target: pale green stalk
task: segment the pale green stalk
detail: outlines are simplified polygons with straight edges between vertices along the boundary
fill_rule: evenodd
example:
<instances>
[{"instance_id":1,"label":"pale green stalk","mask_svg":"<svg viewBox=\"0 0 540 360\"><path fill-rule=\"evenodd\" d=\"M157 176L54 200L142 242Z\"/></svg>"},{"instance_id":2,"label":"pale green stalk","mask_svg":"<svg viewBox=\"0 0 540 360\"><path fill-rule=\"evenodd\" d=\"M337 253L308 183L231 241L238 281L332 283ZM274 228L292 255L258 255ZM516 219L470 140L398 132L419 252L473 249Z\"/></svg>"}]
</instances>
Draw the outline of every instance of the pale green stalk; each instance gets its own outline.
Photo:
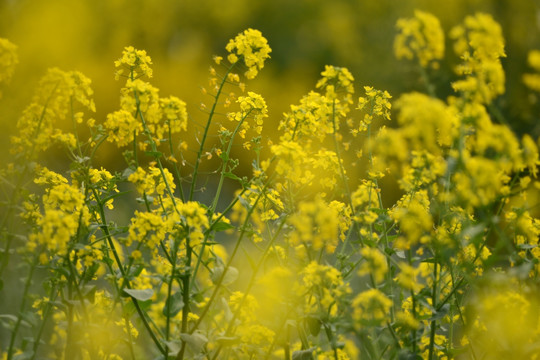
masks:
<instances>
[{"instance_id":1,"label":"pale green stalk","mask_svg":"<svg viewBox=\"0 0 540 360\"><path fill-rule=\"evenodd\" d=\"M223 77L216 94L214 97L215 99L211 109L209 115L200 144L194 169L192 177L192 181L189 194L189 200L193 199L198 173L204 147L208 133L218 102L220 96L229 74L234 67L236 63L230 66Z\"/></svg>"},{"instance_id":2,"label":"pale green stalk","mask_svg":"<svg viewBox=\"0 0 540 360\"><path fill-rule=\"evenodd\" d=\"M14 348L16 336L17 336L23 318L23 314L25 310L30 288L34 272L38 264L39 255L36 255L30 265L30 270L26 279L20 303L19 311L16 322L12 331L8 348L7 355L7 360L12 360L13 358L15 348Z\"/></svg>"}]
</instances>

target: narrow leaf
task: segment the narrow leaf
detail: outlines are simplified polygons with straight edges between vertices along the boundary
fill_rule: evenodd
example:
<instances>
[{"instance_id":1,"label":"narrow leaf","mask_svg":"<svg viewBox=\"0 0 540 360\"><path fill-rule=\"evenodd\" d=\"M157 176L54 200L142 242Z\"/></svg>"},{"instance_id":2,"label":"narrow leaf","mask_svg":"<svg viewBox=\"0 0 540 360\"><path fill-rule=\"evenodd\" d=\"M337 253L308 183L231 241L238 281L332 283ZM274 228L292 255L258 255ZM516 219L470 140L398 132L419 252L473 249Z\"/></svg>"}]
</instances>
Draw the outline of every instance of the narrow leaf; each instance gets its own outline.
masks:
<instances>
[{"instance_id":1,"label":"narrow leaf","mask_svg":"<svg viewBox=\"0 0 540 360\"><path fill-rule=\"evenodd\" d=\"M153 289L145 289L141 290L133 289L124 289L123 291L129 296L130 296L140 301L145 301L151 299L154 293Z\"/></svg>"}]
</instances>

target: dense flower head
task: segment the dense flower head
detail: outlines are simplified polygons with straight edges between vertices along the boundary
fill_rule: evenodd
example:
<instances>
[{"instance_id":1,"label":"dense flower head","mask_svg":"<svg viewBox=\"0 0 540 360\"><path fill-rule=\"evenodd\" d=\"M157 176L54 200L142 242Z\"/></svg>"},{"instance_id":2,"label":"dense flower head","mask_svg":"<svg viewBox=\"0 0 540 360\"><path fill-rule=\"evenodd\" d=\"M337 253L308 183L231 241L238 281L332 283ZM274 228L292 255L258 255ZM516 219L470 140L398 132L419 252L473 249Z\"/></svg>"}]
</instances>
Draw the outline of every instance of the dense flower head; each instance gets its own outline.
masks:
<instances>
[{"instance_id":1,"label":"dense flower head","mask_svg":"<svg viewBox=\"0 0 540 360\"><path fill-rule=\"evenodd\" d=\"M12 77L14 73L15 68L18 63L17 46L12 43L8 40L0 37L0 85L3 83L7 83ZM0 96L1 98L1 91Z\"/></svg>"},{"instance_id":2,"label":"dense flower head","mask_svg":"<svg viewBox=\"0 0 540 360\"><path fill-rule=\"evenodd\" d=\"M365 94L366 96L359 98L357 109L361 110L365 112L364 117L360 122L358 129L353 129L353 135L360 131L365 131L372 122L374 117L379 117L386 120L390 120L390 111L392 106L390 100L391 96L385 89L384 91L375 89L370 86L364 86Z\"/></svg>"},{"instance_id":3,"label":"dense flower head","mask_svg":"<svg viewBox=\"0 0 540 360\"><path fill-rule=\"evenodd\" d=\"M409 59L417 58L421 66L425 68L429 66L436 68L438 67L438 61L442 59L444 55L444 34L438 18L431 14L420 10L415 10L413 18L400 18L396 25L399 32L395 39L394 46L394 50L395 54L398 59L404 58Z\"/></svg>"},{"instance_id":4,"label":"dense flower head","mask_svg":"<svg viewBox=\"0 0 540 360\"><path fill-rule=\"evenodd\" d=\"M377 219L378 215L373 211L379 207L379 198L377 186L373 181L367 180L363 180L351 197L352 204L355 212L355 221L359 224L365 224L370 225Z\"/></svg>"},{"instance_id":5,"label":"dense flower head","mask_svg":"<svg viewBox=\"0 0 540 360\"><path fill-rule=\"evenodd\" d=\"M131 112L124 110L119 110L107 115L107 120L103 123L108 135L107 140L116 143L118 147L122 147L126 146L133 141L133 136L139 134L143 129L142 123L133 116Z\"/></svg>"},{"instance_id":6,"label":"dense flower head","mask_svg":"<svg viewBox=\"0 0 540 360\"><path fill-rule=\"evenodd\" d=\"M266 39L262 35L260 31L252 29L248 29L239 34L227 44L226 49L229 52L228 59L231 64L237 63L241 59L247 68L245 75L248 79L253 79L264 66L265 60L270 57L269 54L271 51Z\"/></svg>"},{"instance_id":7,"label":"dense flower head","mask_svg":"<svg viewBox=\"0 0 540 360\"><path fill-rule=\"evenodd\" d=\"M127 246L130 246L132 243L137 242L143 244L156 252L161 241L163 241L167 232L171 230L171 228L162 216L154 212L142 212L136 211L131 221L129 229L129 235L127 239Z\"/></svg>"},{"instance_id":8,"label":"dense flower head","mask_svg":"<svg viewBox=\"0 0 540 360\"><path fill-rule=\"evenodd\" d=\"M458 135L459 120L451 108L442 101L417 92L403 94L395 103L397 109L399 110L397 120L401 127L401 133L405 138L409 144L410 148L418 150L427 150L433 154L437 154L441 152L441 147L447 147L451 146Z\"/></svg>"},{"instance_id":9,"label":"dense flower head","mask_svg":"<svg viewBox=\"0 0 540 360\"><path fill-rule=\"evenodd\" d=\"M152 60L147 54L145 50L138 50L131 46L126 46L122 53L122 57L115 61L115 67L117 68L116 75L115 74L117 80L121 76L125 76L134 79L144 76L149 78L152 77ZM124 74L127 69L128 73Z\"/></svg>"},{"instance_id":10,"label":"dense flower head","mask_svg":"<svg viewBox=\"0 0 540 360\"><path fill-rule=\"evenodd\" d=\"M413 246L419 243L426 243L429 239L428 232L432 229L433 223L433 219L430 210L430 199L426 190L421 190L413 193L404 195L397 203L395 207L390 210L389 214L391 218L398 222L400 226L401 236L396 240L395 247L399 249L409 249Z\"/></svg>"},{"instance_id":11,"label":"dense flower head","mask_svg":"<svg viewBox=\"0 0 540 360\"><path fill-rule=\"evenodd\" d=\"M125 87L121 88L120 110L109 114L104 125L107 131L109 141L115 142L118 147L123 147L134 141L137 135L147 130L155 142L159 144L163 139L167 139L171 135L187 130L187 111L185 102L173 96L165 98L159 98L159 89L140 79L127 79ZM149 144L145 141L138 142L140 148L146 149Z\"/></svg>"},{"instance_id":12,"label":"dense flower head","mask_svg":"<svg viewBox=\"0 0 540 360\"><path fill-rule=\"evenodd\" d=\"M187 129L188 113L187 115L186 103L178 98L173 96L166 98L160 98L159 102L162 109L165 120L165 126L167 126L170 133L173 134L178 133Z\"/></svg>"},{"instance_id":13,"label":"dense flower head","mask_svg":"<svg viewBox=\"0 0 540 360\"><path fill-rule=\"evenodd\" d=\"M324 90L324 95L332 105L335 118L338 116L345 117L349 111L349 105L353 103L352 96L354 93L354 85L353 87L354 78L347 68L326 65L325 70L321 73L322 77L316 84L316 88L319 89Z\"/></svg>"},{"instance_id":14,"label":"dense flower head","mask_svg":"<svg viewBox=\"0 0 540 360\"><path fill-rule=\"evenodd\" d=\"M537 310L539 305L538 293L534 289L509 278L501 274L492 277L491 282L479 290L467 307L469 311L468 325L462 341L472 344L477 355L487 358L504 358L508 356L515 356L525 359L534 359L538 353L537 344L539 340L539 334L538 330L540 323Z\"/></svg>"},{"instance_id":15,"label":"dense flower head","mask_svg":"<svg viewBox=\"0 0 540 360\"><path fill-rule=\"evenodd\" d=\"M451 178L455 186L454 194L466 207L469 210L475 207L482 207L493 203L502 194L507 194L511 191L508 185L511 179L500 167L497 161L485 158L481 156L472 156L469 154L464 154L465 158L465 171L456 172Z\"/></svg>"},{"instance_id":16,"label":"dense flower head","mask_svg":"<svg viewBox=\"0 0 540 360\"><path fill-rule=\"evenodd\" d=\"M317 92L311 91L300 100L300 105L290 105L290 112L284 114L283 120L280 122L279 129L285 132L285 137L290 140L305 141L314 138L323 141L327 134L332 134L334 131L332 121L332 103L327 97Z\"/></svg>"},{"instance_id":17,"label":"dense flower head","mask_svg":"<svg viewBox=\"0 0 540 360\"><path fill-rule=\"evenodd\" d=\"M304 296L305 301L304 310L306 314L312 314L320 311L335 315L338 310L338 304L342 301L344 296L348 295L351 291L348 283L344 282L342 275L336 268L328 265L322 265L312 260L302 271L302 279L298 290L304 292L309 296Z\"/></svg>"},{"instance_id":18,"label":"dense flower head","mask_svg":"<svg viewBox=\"0 0 540 360\"><path fill-rule=\"evenodd\" d=\"M360 266L358 272L358 273L361 276L370 274L378 284L383 281L388 271L388 266L387 261L385 257L381 251L376 248L366 247L362 247L361 254L364 261Z\"/></svg>"},{"instance_id":19,"label":"dense flower head","mask_svg":"<svg viewBox=\"0 0 540 360\"><path fill-rule=\"evenodd\" d=\"M392 302L384 293L377 289L369 289L358 294L354 299L352 304L353 310L353 318L360 327L367 325L378 325L382 324L389 319L389 311L392 305Z\"/></svg>"},{"instance_id":20,"label":"dense flower head","mask_svg":"<svg viewBox=\"0 0 540 360\"><path fill-rule=\"evenodd\" d=\"M491 103L494 98L505 92L505 75L499 58L506 56L504 49L504 40L500 25L488 14L479 13L474 16L467 16L463 24L455 27L450 31L450 36L454 41L454 52L462 58L462 63L456 68L456 72L465 78L452 83L454 90L459 91L475 101L485 104Z\"/></svg>"},{"instance_id":21,"label":"dense flower head","mask_svg":"<svg viewBox=\"0 0 540 360\"><path fill-rule=\"evenodd\" d=\"M45 193L42 197L42 213L36 216L36 231L30 235L26 246L29 251L41 253L40 261L43 265L48 262L51 256L59 254L61 256L67 254L70 241L80 227L88 225L90 218L88 208L86 207L84 194L76 187L68 183L67 179L63 178L61 175L44 168L38 174L34 182L47 186Z\"/></svg>"},{"instance_id":22,"label":"dense flower head","mask_svg":"<svg viewBox=\"0 0 540 360\"><path fill-rule=\"evenodd\" d=\"M431 189L435 192L437 192L437 182L440 177L445 174L447 167L446 161L442 157L433 155L426 151L412 151L410 164L403 167L403 175L399 182L400 188L407 192L411 192L423 188L427 188L431 185L434 185Z\"/></svg>"},{"instance_id":23,"label":"dense flower head","mask_svg":"<svg viewBox=\"0 0 540 360\"><path fill-rule=\"evenodd\" d=\"M233 121L242 122L242 128L240 132L241 137L244 137L245 132L250 128L249 122L243 121L248 117L252 117L254 121L254 126L256 133L260 135L262 132L263 119L268 117L268 111L266 103L262 96L253 92L248 92L248 96L242 96L238 97L237 102L240 106L240 111L228 113L228 118Z\"/></svg>"},{"instance_id":24,"label":"dense flower head","mask_svg":"<svg viewBox=\"0 0 540 360\"><path fill-rule=\"evenodd\" d=\"M107 170L102 168L98 169L91 168L88 172L90 187L97 192L102 193L106 196L119 192L117 188L116 182L113 175ZM113 205L114 197L109 197L106 201L102 201L103 205L104 205L109 209L113 209ZM93 191L91 197L92 198L97 201L95 197L95 193Z\"/></svg>"},{"instance_id":25,"label":"dense flower head","mask_svg":"<svg viewBox=\"0 0 540 360\"><path fill-rule=\"evenodd\" d=\"M253 188L245 192L240 201L234 205L230 220L238 222L245 222L249 208L252 210L251 219L253 235L252 238L255 243L262 241L262 233L265 231L267 222L272 221L277 219L284 209L284 205L279 192L272 188L268 188L264 189L260 184L254 184Z\"/></svg>"},{"instance_id":26,"label":"dense flower head","mask_svg":"<svg viewBox=\"0 0 540 360\"><path fill-rule=\"evenodd\" d=\"M532 90L536 91L540 91L540 50L531 50L528 54L527 62L530 67L536 72L532 73L525 73L523 76L523 81L526 86Z\"/></svg>"},{"instance_id":27,"label":"dense flower head","mask_svg":"<svg viewBox=\"0 0 540 360\"><path fill-rule=\"evenodd\" d=\"M245 294L239 291L234 291L230 296L229 301L229 305L232 311L237 312L237 316L240 321L247 323L252 323L256 321L256 317L255 313L259 306L257 299L251 294Z\"/></svg>"},{"instance_id":28,"label":"dense flower head","mask_svg":"<svg viewBox=\"0 0 540 360\"><path fill-rule=\"evenodd\" d=\"M333 253L338 245L339 233L343 234L347 226L346 222L341 221L338 207L332 206L320 198L318 198L313 201L301 202L298 206L298 211L290 217L289 222L295 228L290 235L290 242L293 247L301 245L311 248L316 251L323 249L328 253Z\"/></svg>"},{"instance_id":29,"label":"dense flower head","mask_svg":"<svg viewBox=\"0 0 540 360\"><path fill-rule=\"evenodd\" d=\"M13 145L12 151L18 153L28 153L30 149L36 152L47 150L51 145L51 139L67 144L72 149L75 145L75 138L73 134L62 131L61 127L62 121L66 120L68 116L72 116L78 123L82 122L83 112L75 111L79 109L95 112L95 104L92 97L93 91L90 86L91 80L78 71L65 72L57 68L51 68L40 81L31 103L24 111L17 123L18 135L12 136L11 141Z\"/></svg>"},{"instance_id":30,"label":"dense flower head","mask_svg":"<svg viewBox=\"0 0 540 360\"><path fill-rule=\"evenodd\" d=\"M175 185L173 176L166 167L163 169L164 179L160 169L152 165L146 170L140 166L128 176L128 181L134 183L139 194L152 197L156 197L153 201L157 201L157 197L163 196L167 189L167 184L170 188L172 192L175 188Z\"/></svg>"}]
</instances>

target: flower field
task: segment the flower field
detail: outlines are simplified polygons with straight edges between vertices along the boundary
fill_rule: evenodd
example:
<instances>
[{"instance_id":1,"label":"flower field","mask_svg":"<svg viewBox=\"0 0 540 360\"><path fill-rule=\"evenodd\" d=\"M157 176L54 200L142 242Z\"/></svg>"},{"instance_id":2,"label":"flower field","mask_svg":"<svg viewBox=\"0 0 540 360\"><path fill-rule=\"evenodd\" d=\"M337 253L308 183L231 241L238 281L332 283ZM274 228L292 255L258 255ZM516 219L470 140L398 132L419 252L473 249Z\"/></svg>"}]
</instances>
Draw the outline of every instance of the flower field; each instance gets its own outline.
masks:
<instances>
[{"instance_id":1,"label":"flower field","mask_svg":"<svg viewBox=\"0 0 540 360\"><path fill-rule=\"evenodd\" d=\"M153 83L154 70L161 66L147 51L126 45L110 63L120 87L115 110L97 117L92 80L81 72L50 68L40 79L18 119L1 119L16 122L5 166L0 169L0 353L2 360L45 359L318 359L538 359L540 355L540 222L539 139L532 134L517 135L499 104L507 94L504 60L508 56L502 27L489 13L471 13L445 33L436 15L418 10L396 22L393 53L400 62L413 65L422 88L397 94L358 82L347 68L327 64L304 97L290 100L286 113L277 116L251 85L276 54L262 32L250 27L234 36L208 62L208 78L198 111L191 114L189 104L175 96L164 97ZM0 38L0 89L5 97L19 65L18 47L8 39ZM531 49L521 78L532 98L540 89L540 50ZM120 165L107 168L98 159L103 149ZM455 54L449 75L441 64L447 52ZM438 80L445 79L450 95L441 96Z\"/></svg>"}]
</instances>

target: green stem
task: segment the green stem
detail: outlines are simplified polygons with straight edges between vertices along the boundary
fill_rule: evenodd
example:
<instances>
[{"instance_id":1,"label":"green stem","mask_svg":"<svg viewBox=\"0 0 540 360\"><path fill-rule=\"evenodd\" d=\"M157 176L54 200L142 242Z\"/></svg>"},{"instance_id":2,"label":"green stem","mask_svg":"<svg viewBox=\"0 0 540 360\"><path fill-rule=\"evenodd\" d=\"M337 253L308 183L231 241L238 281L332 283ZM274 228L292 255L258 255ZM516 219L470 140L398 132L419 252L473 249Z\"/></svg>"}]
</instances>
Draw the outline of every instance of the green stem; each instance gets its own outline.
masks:
<instances>
[{"instance_id":1,"label":"green stem","mask_svg":"<svg viewBox=\"0 0 540 360\"><path fill-rule=\"evenodd\" d=\"M48 319L51 314L53 307L50 302L55 301L53 297L56 293L56 285L53 285L49 294L49 301L43 314L42 321L39 328L38 332L34 340L32 352L32 356L29 360L33 360L36 358L38 349L40 344L40 341Z\"/></svg>"},{"instance_id":2,"label":"green stem","mask_svg":"<svg viewBox=\"0 0 540 360\"><path fill-rule=\"evenodd\" d=\"M238 124L234 130L229 142L225 155L225 159L223 162L221 173L216 192L212 205L210 209L213 214L217 207L217 206L221 192L222 187L229 162L230 158L230 154L235 137L241 126L246 119L250 115L251 109L241 120Z\"/></svg>"},{"instance_id":3,"label":"green stem","mask_svg":"<svg viewBox=\"0 0 540 360\"><path fill-rule=\"evenodd\" d=\"M185 199L183 188L182 185L182 177L176 163L176 159L175 153L173 148L172 139L172 135L170 126L169 124L168 131L169 149L171 153L171 156L175 161L170 161L174 164L172 164L175 175L178 180L178 187L180 195L180 198L184 203Z\"/></svg>"},{"instance_id":4,"label":"green stem","mask_svg":"<svg viewBox=\"0 0 540 360\"><path fill-rule=\"evenodd\" d=\"M27 278L25 282L23 293L20 304L19 311L15 325L11 334L7 355L7 360L12 360L14 351L15 340L21 324L22 322L23 314L26 307L26 301L28 298L28 294L29 290L32 280L34 272L37 266L38 262L39 254L33 260L30 266L30 270Z\"/></svg>"},{"instance_id":5,"label":"green stem","mask_svg":"<svg viewBox=\"0 0 540 360\"><path fill-rule=\"evenodd\" d=\"M220 289L222 285L224 279L227 272L230 267L233 260L247 231L247 224L259 201L266 189L269 184L265 184L263 188L258 195L250 209L249 209L241 229L241 232L237 240L233 250L223 271L220 277L216 283L212 294L209 300L195 324L189 332L191 334L195 331L202 322L208 312ZM177 360L181 360L181 357L177 357Z\"/></svg>"},{"instance_id":6,"label":"green stem","mask_svg":"<svg viewBox=\"0 0 540 360\"><path fill-rule=\"evenodd\" d=\"M239 314L243 306L243 305L256 281L256 277L270 250L281 231L286 221L286 217L283 217L281 222L265 248L263 254L254 269L247 287L241 299L232 315L232 317L227 328L224 336L231 336L235 321ZM211 359L216 359L222 347L223 346L219 346L214 355Z\"/></svg>"},{"instance_id":7,"label":"green stem","mask_svg":"<svg viewBox=\"0 0 540 360\"><path fill-rule=\"evenodd\" d=\"M240 191L242 192L235 197L235 198L227 207L210 226L205 232L205 236L202 244L201 249L197 255L197 260L192 276L191 280L190 287L193 287L194 285L199 268L202 261L202 256L211 234L213 229L220 221L232 208L239 200L243 194L247 191L247 186Z\"/></svg>"},{"instance_id":8,"label":"green stem","mask_svg":"<svg viewBox=\"0 0 540 360\"><path fill-rule=\"evenodd\" d=\"M140 118L145 132L149 140L153 154L158 152L157 146L148 127L144 116L140 108L140 100L136 90L134 90L134 97L136 101L136 106L137 112ZM168 194L171 200L173 205L176 212L178 212L176 205L176 201L171 189L170 185L165 174L163 166L159 157L154 155L154 158L157 164L164 182Z\"/></svg>"},{"instance_id":9,"label":"green stem","mask_svg":"<svg viewBox=\"0 0 540 360\"><path fill-rule=\"evenodd\" d=\"M29 169L30 161L33 157L35 150L36 144L35 140L40 131L46 112L49 103L60 83L57 83L46 100L37 123L37 126L31 138L32 144L30 151L24 153L23 160L24 158L24 167L22 172L15 183L15 186L8 205L7 206L7 211L0 224L0 234L2 233L7 223L11 218L16 204L18 201L19 195L23 185L23 182ZM7 267L9 260L9 254L11 247L11 243L13 238L11 234L10 227L6 230L7 238L6 245L3 252L2 259L2 263L0 266L0 277L2 276L3 272Z\"/></svg>"},{"instance_id":10,"label":"green stem","mask_svg":"<svg viewBox=\"0 0 540 360\"><path fill-rule=\"evenodd\" d=\"M190 188L189 196L189 200L193 199L198 173L204 147L211 123L217 106L220 95L227 80L228 75L234 67L236 63L230 66L223 77L216 94L215 99L213 104L206 124L197 155L197 157L193 173L192 182Z\"/></svg>"},{"instance_id":11,"label":"green stem","mask_svg":"<svg viewBox=\"0 0 540 360\"><path fill-rule=\"evenodd\" d=\"M123 281L122 286L117 288L120 293L124 287L130 289L131 287L124 268L122 264L116 249L106 221L103 205L100 198L95 189L92 189L95 198L98 205L98 208L101 220L101 228L103 231L110 249L113 253L114 258L121 273ZM165 356L167 356L167 351L163 347L151 328L146 316L140 307L138 300L131 296L130 297L141 320L159 351ZM109 263L110 272L114 275L114 271Z\"/></svg>"},{"instance_id":12,"label":"green stem","mask_svg":"<svg viewBox=\"0 0 540 360\"><path fill-rule=\"evenodd\" d=\"M437 308L437 283L438 283L437 279L438 275L438 265L435 261L434 266L433 274L434 278L433 280L432 295L432 304L433 308ZM430 336L429 351L428 360L433 359L433 355L435 342L436 320L432 319L430 326ZM437 314L432 314L435 315Z\"/></svg>"}]
</instances>

